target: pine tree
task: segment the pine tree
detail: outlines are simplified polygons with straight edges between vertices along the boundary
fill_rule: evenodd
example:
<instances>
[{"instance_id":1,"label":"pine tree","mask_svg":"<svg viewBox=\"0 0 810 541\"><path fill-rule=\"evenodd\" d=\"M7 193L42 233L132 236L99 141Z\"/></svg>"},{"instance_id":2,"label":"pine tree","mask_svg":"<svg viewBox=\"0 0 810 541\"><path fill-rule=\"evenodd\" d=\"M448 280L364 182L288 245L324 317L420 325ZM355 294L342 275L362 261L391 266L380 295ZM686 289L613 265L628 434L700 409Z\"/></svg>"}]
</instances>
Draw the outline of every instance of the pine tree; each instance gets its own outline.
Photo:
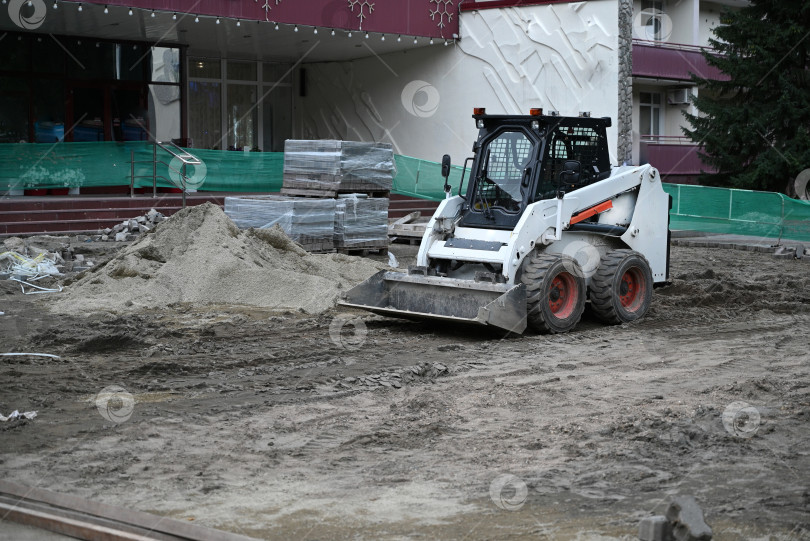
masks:
<instances>
[{"instance_id":1,"label":"pine tree","mask_svg":"<svg viewBox=\"0 0 810 541\"><path fill-rule=\"evenodd\" d=\"M751 0L750 4L738 11L724 10L720 24L713 30L715 38L709 40L715 53L704 52L707 62L721 70L730 79L722 81L692 77L701 90L694 101L699 115L684 114L694 128L682 130L692 141L702 145L700 155L705 163L717 169L718 174L704 174L699 178L702 184L784 192L789 191L797 174L810 166L810 3L806 0Z\"/></svg>"}]
</instances>

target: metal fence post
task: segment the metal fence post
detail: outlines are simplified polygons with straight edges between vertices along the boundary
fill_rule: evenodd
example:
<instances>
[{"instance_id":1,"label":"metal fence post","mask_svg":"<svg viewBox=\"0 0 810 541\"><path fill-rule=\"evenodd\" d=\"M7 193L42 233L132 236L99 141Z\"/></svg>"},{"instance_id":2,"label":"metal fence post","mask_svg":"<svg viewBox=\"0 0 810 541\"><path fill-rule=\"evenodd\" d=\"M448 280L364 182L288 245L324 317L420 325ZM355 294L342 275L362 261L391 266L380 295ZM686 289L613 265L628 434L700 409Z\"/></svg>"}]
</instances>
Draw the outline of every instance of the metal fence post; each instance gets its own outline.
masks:
<instances>
[{"instance_id":1,"label":"metal fence post","mask_svg":"<svg viewBox=\"0 0 810 541\"><path fill-rule=\"evenodd\" d=\"M133 198L134 196L134 184L135 180L134 167L135 164L134 159L134 150L131 150L131 169L130 174L131 172L130 193L130 197Z\"/></svg>"},{"instance_id":2,"label":"metal fence post","mask_svg":"<svg viewBox=\"0 0 810 541\"><path fill-rule=\"evenodd\" d=\"M780 233L779 240L784 236L785 218L785 197L783 194L779 194L781 203L780 222Z\"/></svg>"},{"instance_id":3,"label":"metal fence post","mask_svg":"<svg viewBox=\"0 0 810 541\"><path fill-rule=\"evenodd\" d=\"M730 188L729 193L729 201L728 218L730 222L732 219L732 212L733 198L734 190Z\"/></svg>"},{"instance_id":4,"label":"metal fence post","mask_svg":"<svg viewBox=\"0 0 810 541\"><path fill-rule=\"evenodd\" d=\"M185 209L186 207L186 164L183 160L182 171L182 208Z\"/></svg>"},{"instance_id":5,"label":"metal fence post","mask_svg":"<svg viewBox=\"0 0 810 541\"><path fill-rule=\"evenodd\" d=\"M153 161L152 159L153 165L153 198L157 197L156 196L156 181L157 173L156 175L157 163L157 156L156 158L157 150L157 145L156 141L153 145Z\"/></svg>"}]
</instances>

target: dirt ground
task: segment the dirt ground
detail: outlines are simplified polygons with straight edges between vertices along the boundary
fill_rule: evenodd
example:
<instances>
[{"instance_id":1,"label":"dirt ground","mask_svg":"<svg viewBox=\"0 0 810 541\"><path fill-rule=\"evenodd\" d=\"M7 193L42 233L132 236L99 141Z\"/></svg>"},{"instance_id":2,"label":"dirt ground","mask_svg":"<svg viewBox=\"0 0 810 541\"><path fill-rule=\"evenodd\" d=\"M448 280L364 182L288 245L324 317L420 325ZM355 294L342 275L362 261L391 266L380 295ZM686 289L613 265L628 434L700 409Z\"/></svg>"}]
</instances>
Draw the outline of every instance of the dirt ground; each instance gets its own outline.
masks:
<instances>
[{"instance_id":1,"label":"dirt ground","mask_svg":"<svg viewBox=\"0 0 810 541\"><path fill-rule=\"evenodd\" d=\"M0 423L0 471L5 479L267 539L636 539L639 519L665 510L670 495L695 495L718 540L810 540L810 369L807 330L810 326L810 264L744 251L672 247L672 285L656 290L651 314L634 324L610 328L586 317L574 332L563 335L510 337L437 323L417 323L337 310L318 316L233 307L182 306L124 315L95 314L55 315L48 312L49 296L10 294L15 288L0 286L1 351L50 353L62 357L0 357L0 413L35 410L38 418ZM412 247L394 246L393 251L405 265L415 253Z\"/></svg>"}]
</instances>

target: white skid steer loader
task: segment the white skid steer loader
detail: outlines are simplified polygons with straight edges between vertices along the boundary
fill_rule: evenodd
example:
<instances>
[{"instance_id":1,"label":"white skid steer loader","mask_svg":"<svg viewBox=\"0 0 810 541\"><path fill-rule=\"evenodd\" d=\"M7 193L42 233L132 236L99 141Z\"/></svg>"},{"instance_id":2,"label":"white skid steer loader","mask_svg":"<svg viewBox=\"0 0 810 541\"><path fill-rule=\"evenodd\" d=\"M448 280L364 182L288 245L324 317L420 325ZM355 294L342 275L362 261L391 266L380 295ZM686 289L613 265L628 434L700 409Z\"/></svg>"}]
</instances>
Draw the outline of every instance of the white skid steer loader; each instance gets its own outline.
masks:
<instances>
[{"instance_id":1,"label":"white skid steer loader","mask_svg":"<svg viewBox=\"0 0 810 541\"><path fill-rule=\"evenodd\" d=\"M610 118L591 118L586 112L577 117L547 116L535 108L528 116L487 115L484 109L475 109L473 117L479 130L472 157L466 160L457 196L452 196L445 181L446 196L427 225L415 264L405 273L382 271L345 293L340 304L384 315L412 319L430 318L495 326L516 334L528 329L557 334L575 328L588 302L593 313L608 324L617 324L638 319L649 310L653 286L667 283L669 270L669 219L670 197L663 191L658 171L650 165L614 167L610 166L606 130L611 125ZM466 193L462 189L469 161L473 161ZM451 167L449 155L442 162L445 180Z\"/></svg>"}]
</instances>

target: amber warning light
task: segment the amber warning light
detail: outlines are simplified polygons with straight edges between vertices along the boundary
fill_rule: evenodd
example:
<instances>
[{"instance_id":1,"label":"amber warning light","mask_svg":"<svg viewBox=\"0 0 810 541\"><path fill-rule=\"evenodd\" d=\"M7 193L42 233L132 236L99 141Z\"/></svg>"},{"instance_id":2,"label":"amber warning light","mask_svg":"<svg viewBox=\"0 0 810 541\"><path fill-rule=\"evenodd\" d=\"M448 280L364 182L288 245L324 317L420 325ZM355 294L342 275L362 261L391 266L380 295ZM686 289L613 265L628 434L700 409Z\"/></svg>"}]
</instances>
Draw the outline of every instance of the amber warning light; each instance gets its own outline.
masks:
<instances>
[{"instance_id":1,"label":"amber warning light","mask_svg":"<svg viewBox=\"0 0 810 541\"><path fill-rule=\"evenodd\" d=\"M478 108L474 108L474 115L483 115L486 113L486 109L482 107L480 108L476 107Z\"/></svg>"},{"instance_id":2,"label":"amber warning light","mask_svg":"<svg viewBox=\"0 0 810 541\"><path fill-rule=\"evenodd\" d=\"M541 108L531 108L530 111L530 115L533 116L542 116L543 114L543 109Z\"/></svg>"}]
</instances>

